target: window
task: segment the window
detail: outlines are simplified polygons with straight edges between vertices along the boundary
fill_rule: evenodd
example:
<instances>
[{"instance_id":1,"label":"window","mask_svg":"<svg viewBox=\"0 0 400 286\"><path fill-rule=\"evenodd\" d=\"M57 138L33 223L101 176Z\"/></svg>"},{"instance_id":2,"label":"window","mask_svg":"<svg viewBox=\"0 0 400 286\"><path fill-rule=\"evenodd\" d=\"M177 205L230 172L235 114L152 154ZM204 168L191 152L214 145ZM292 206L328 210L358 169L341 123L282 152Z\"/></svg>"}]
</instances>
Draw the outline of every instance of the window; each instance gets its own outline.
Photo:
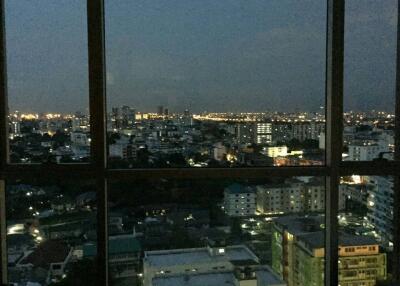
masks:
<instances>
[{"instance_id":1,"label":"window","mask_svg":"<svg viewBox=\"0 0 400 286\"><path fill-rule=\"evenodd\" d=\"M90 157L90 130L88 76L87 64L88 59L86 5L85 1L68 0L58 1L45 0L38 3L24 1L5 1L5 15L7 75L9 147L9 159L11 163L27 164L48 163L81 163L88 162Z\"/></svg>"},{"instance_id":2,"label":"window","mask_svg":"<svg viewBox=\"0 0 400 286\"><path fill-rule=\"evenodd\" d=\"M244 263L269 265L281 280L295 279L297 285L338 285L349 277L400 283L399 144L387 145L394 150L393 160L373 160L369 162L341 160L347 144L342 128L343 116L347 116L346 47L344 46L344 0L283 1L87 1L84 8L81 0L52 1L37 4L58 10L43 33L33 24L46 20L53 10L33 7L29 1L0 1L0 280L4 285L12 282L68 285L158 285L156 282L168 280L170 286L201 278L203 274L232 268L233 262L228 261L230 249L241 255ZM17 158L28 158L19 144L32 147L27 139L9 136L18 132L13 113L17 93L14 80L17 78L18 60L15 53L26 47L20 46L5 53L4 47L12 47L18 33L4 34L11 22L43 40L46 47L57 46L47 54L36 50L26 51L36 55L32 60L46 66L30 65L24 60L21 69L32 74L36 84L45 89L50 84L53 89L58 76L59 61L50 72L46 56L50 59L65 48L58 40L74 41L61 60L66 66L78 62L78 69L70 68L68 75L88 83L79 85L79 100L89 95L90 118L88 110L75 126L86 126L86 130L65 140L86 140L82 134L90 132L90 155L78 160L26 159L28 165ZM372 10L371 14L361 15L356 21L370 21L369 15L380 17L374 10L393 13L397 7L375 9L376 1L367 1L365 5L346 2L359 8ZM81 42L60 32L71 23L78 25ZM227 261L227 266L195 264L196 257L213 257L215 261ZM360 194L367 193L366 206L368 210L365 220L358 213L364 210L355 204ZM168 258L184 256L189 265L180 267L181 276L168 266L181 260ZM392 113L383 129L392 131L397 141L399 129L392 126L396 118ZM251 194L252 204L235 204L238 193ZM61 106L63 101L41 103L42 100L28 105L50 108ZM42 264L38 272L21 266L22 261ZM399 85L393 78L383 81L385 91ZM64 82L66 90L58 89L57 97L75 86L74 80ZM373 256L361 261L353 255L361 251ZM399 90L392 105L399 116ZM356 265L369 264L368 270L345 269ZM392 52L387 71L390 72L396 62ZM267 202L275 196L279 202L273 208ZM376 154L377 150L372 146L364 154ZM14 238L22 232L22 247ZM400 25L391 20L391 33ZM42 266L60 265L47 272ZM383 219L379 211L392 218L392 222ZM381 52L373 55L378 59L387 59ZM354 148L354 154L363 154L362 148ZM377 243L370 244L369 230ZM191 251L202 251L202 256L191 255ZM18 8L21 14L14 17L12 10ZM169 245L160 232L172 239ZM60 255L46 256L52 249ZM39 146L49 152L53 146ZM292 223L300 225L302 236ZM48 200L41 200L43 195L52 195ZM232 274L229 278L234 285L237 282ZM321 193L317 201L312 194ZM45 36L51 31L55 38ZM24 88L23 96L30 98ZM226 284L226 277L218 284ZM367 221L370 225L356 224Z\"/></svg>"},{"instance_id":3,"label":"window","mask_svg":"<svg viewBox=\"0 0 400 286\"><path fill-rule=\"evenodd\" d=\"M96 275L95 261L97 257L96 245L92 242L96 240L97 226L96 214L97 212L96 185L91 180L65 179L61 181L45 179L29 179L21 177L16 179L7 179L5 191L6 199L6 233L8 269L8 279L10 283L21 283L26 280L38 283L45 283L48 276L54 283L62 282L63 276L75 277L77 283L86 284L95 279ZM71 283L72 279L65 282Z\"/></svg>"},{"instance_id":4,"label":"window","mask_svg":"<svg viewBox=\"0 0 400 286\"><path fill-rule=\"evenodd\" d=\"M325 124L324 100L323 93L324 88L326 5L321 1L312 1L305 6L293 0L283 4L266 1L211 1L201 2L178 0L168 5L160 0L150 2L105 0L107 82L107 125L109 149L109 163L111 168L234 167L259 166L320 165L325 161L323 147ZM295 106L305 104L307 108L299 111Z\"/></svg>"},{"instance_id":5,"label":"window","mask_svg":"<svg viewBox=\"0 0 400 286\"><path fill-rule=\"evenodd\" d=\"M343 160L352 161L370 161L379 159L394 160L395 128L395 92L396 68L396 42L397 1L390 0L383 2L366 0L358 1L351 0L346 2L345 22L344 75L344 122L343 139L344 145ZM373 16L369 11L374 10Z\"/></svg>"}]
</instances>

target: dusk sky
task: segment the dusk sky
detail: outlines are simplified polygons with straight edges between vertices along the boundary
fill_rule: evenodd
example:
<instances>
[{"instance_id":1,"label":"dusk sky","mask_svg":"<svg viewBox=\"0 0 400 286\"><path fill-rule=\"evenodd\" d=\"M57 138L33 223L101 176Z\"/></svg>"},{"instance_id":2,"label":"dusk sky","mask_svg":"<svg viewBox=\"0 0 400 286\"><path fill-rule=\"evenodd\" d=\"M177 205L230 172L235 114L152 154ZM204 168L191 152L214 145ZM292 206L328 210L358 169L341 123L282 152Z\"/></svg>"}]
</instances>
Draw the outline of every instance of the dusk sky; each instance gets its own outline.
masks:
<instances>
[{"instance_id":1,"label":"dusk sky","mask_svg":"<svg viewBox=\"0 0 400 286\"><path fill-rule=\"evenodd\" d=\"M106 29L107 93L109 106L129 105L141 111L155 111L158 105L168 106L171 111L180 112L187 108L195 112L206 111L314 111L324 104L325 82L326 2L321 0L167 0L106 0ZM6 21L8 68L8 81L10 110L41 112L64 112L85 111L88 106L88 83L86 1L80 0L6 0ZM345 60L345 108L359 110L377 109L384 110L393 110L394 96L397 8L396 0L348 0L346 9Z\"/></svg>"}]
</instances>

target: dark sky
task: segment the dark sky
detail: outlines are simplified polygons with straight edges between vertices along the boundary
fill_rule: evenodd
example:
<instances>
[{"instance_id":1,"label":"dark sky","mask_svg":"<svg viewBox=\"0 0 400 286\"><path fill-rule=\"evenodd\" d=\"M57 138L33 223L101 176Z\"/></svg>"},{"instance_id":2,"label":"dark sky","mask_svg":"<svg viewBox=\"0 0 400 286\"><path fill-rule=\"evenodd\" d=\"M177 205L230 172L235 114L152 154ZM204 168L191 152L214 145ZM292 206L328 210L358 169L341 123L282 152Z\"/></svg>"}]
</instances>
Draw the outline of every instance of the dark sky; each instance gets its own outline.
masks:
<instances>
[{"instance_id":1,"label":"dark sky","mask_svg":"<svg viewBox=\"0 0 400 286\"><path fill-rule=\"evenodd\" d=\"M109 105L129 105L143 111L155 111L158 105L168 106L172 111L181 111L188 108L194 111L254 111L277 110L284 111L307 110L317 110L319 106L324 105L326 6L323 0L157 0L106 0L106 27L107 93ZM88 105L86 0L16 0L6 2L6 19L9 98L11 110L64 112L85 111ZM375 109L392 110L394 101L396 0L348 0L346 16L345 85L345 108L362 110Z\"/></svg>"}]
</instances>

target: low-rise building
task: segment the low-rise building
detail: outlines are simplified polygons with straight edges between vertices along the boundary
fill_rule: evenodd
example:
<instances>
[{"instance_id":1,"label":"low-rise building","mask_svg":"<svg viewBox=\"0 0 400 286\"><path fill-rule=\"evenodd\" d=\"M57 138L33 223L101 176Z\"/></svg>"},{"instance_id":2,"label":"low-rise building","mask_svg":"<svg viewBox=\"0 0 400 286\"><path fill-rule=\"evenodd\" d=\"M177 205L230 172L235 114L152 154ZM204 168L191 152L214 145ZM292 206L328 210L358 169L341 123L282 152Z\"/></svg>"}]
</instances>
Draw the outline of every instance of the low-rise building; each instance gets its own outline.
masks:
<instances>
[{"instance_id":1,"label":"low-rise building","mask_svg":"<svg viewBox=\"0 0 400 286\"><path fill-rule=\"evenodd\" d=\"M182 285L199 286L215 286L228 284L238 286L242 285L283 286L287 286L282 280L267 267L259 265L259 259L253 252L244 245L226 246L215 244L201 248L152 251L145 252L145 256L143 260L143 266L144 286L178 286Z\"/></svg>"},{"instance_id":2,"label":"low-rise building","mask_svg":"<svg viewBox=\"0 0 400 286\"><path fill-rule=\"evenodd\" d=\"M224 208L227 215L233 217L237 217L250 216L255 214L256 210L256 192L255 188L235 183L225 188L224 193Z\"/></svg>"}]
</instances>

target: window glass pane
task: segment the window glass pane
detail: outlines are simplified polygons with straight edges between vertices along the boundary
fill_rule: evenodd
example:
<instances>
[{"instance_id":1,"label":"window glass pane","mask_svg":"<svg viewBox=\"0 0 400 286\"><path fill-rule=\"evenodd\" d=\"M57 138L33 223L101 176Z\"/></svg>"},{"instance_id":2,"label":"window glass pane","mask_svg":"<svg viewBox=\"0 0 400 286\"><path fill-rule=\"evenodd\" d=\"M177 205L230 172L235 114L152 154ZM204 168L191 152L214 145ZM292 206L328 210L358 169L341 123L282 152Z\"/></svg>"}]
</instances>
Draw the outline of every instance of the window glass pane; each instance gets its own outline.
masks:
<instances>
[{"instance_id":1,"label":"window glass pane","mask_svg":"<svg viewBox=\"0 0 400 286\"><path fill-rule=\"evenodd\" d=\"M97 255L96 249L88 248L96 239L97 222L96 217L96 190L93 182L80 180L57 182L44 181L8 180L6 187L7 248L8 266L8 279L11 285L59 285L95 285L96 277L95 259Z\"/></svg>"},{"instance_id":2,"label":"window glass pane","mask_svg":"<svg viewBox=\"0 0 400 286\"><path fill-rule=\"evenodd\" d=\"M78 0L46 0L36 1L22 0L20 1L5 1L8 93L9 103L10 159L11 163L35 163L50 162L65 163L84 162L88 160L90 139L89 130L88 89L88 72L86 2Z\"/></svg>"},{"instance_id":3,"label":"window glass pane","mask_svg":"<svg viewBox=\"0 0 400 286\"><path fill-rule=\"evenodd\" d=\"M393 230L394 226L393 217L393 177L371 176L362 176L354 175L349 177L343 177L341 180L340 191L341 201L345 203L339 206L340 213L339 218L339 277L340 285L354 285L354 283L364 283L364 285L382 285L378 282L390 281L392 270Z\"/></svg>"},{"instance_id":4,"label":"window glass pane","mask_svg":"<svg viewBox=\"0 0 400 286\"><path fill-rule=\"evenodd\" d=\"M255 0L193 1L179 0L169 1L106 1L106 42L109 154L111 168L165 167L229 167L252 166L319 165L324 162L325 95L326 2L317 0L303 2L294 0L264 1Z\"/></svg>"},{"instance_id":5,"label":"window glass pane","mask_svg":"<svg viewBox=\"0 0 400 286\"><path fill-rule=\"evenodd\" d=\"M255 285L270 285L267 281L272 281L274 285L323 285L324 273L324 231L325 185L323 177L299 177L295 178L277 178L253 180L171 180L157 179L149 181L113 182L109 187L109 263L113 285L184 285L185 281L192 285L226 285L224 281L229 281L233 286L246 281Z\"/></svg>"},{"instance_id":6,"label":"window glass pane","mask_svg":"<svg viewBox=\"0 0 400 286\"><path fill-rule=\"evenodd\" d=\"M392 160L394 148L394 121L395 93L397 30L397 1L393 0L382 1L364 0L351 0L346 2L345 31L344 89L344 152L343 159L349 161L369 161L381 158Z\"/></svg>"}]
</instances>

